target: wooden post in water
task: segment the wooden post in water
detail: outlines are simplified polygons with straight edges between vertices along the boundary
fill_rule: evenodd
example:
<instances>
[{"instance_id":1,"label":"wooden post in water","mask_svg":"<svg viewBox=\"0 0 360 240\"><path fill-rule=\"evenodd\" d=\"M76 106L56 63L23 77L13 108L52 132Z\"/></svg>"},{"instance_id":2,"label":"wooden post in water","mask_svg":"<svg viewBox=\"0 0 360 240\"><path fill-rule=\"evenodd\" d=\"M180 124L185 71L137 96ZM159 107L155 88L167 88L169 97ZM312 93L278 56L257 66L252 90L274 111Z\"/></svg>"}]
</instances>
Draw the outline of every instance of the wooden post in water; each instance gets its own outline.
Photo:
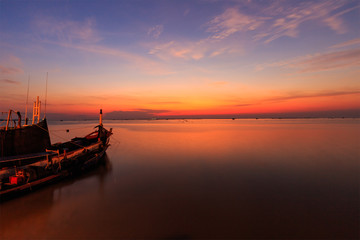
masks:
<instances>
[{"instance_id":1,"label":"wooden post in water","mask_svg":"<svg viewBox=\"0 0 360 240\"><path fill-rule=\"evenodd\" d=\"M100 114L99 121L99 125L102 126L102 109L100 109Z\"/></svg>"}]
</instances>

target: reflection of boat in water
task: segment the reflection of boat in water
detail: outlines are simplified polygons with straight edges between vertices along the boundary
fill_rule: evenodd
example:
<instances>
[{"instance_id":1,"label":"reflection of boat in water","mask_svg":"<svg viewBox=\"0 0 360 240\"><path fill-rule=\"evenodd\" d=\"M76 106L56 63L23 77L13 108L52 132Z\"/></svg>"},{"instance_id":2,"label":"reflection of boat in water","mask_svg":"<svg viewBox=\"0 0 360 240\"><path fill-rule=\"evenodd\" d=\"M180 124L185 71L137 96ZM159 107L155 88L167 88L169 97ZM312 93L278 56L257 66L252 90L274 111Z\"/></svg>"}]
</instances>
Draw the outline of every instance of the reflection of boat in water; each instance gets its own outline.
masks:
<instances>
[{"instance_id":1,"label":"reflection of boat in water","mask_svg":"<svg viewBox=\"0 0 360 240\"><path fill-rule=\"evenodd\" d=\"M41 185L86 169L97 164L104 154L109 145L110 136L112 135L112 129L109 131L103 127L102 120L102 110L100 110L100 122L95 131L83 137L76 137L67 142L50 145L50 138L46 119L40 120L40 102L37 100L34 104L33 117L33 121L31 125L26 125L28 119L25 119L25 125L21 127L21 115L17 111L18 119L18 124L12 122L12 110L9 111L5 127L0 128L0 197L2 198L8 195L21 192L25 190L30 190L35 187Z\"/></svg>"},{"instance_id":2,"label":"reflection of boat in water","mask_svg":"<svg viewBox=\"0 0 360 240\"><path fill-rule=\"evenodd\" d=\"M82 193L87 188L87 190L95 193L95 196L104 196L106 181L109 180L110 173L112 170L111 161L105 152L103 157L99 159L99 163L95 167L81 173L63 179L53 184L49 184L40 191L33 192L33 194L28 194L25 198L15 199L19 201L10 201L13 199L7 196L6 201L2 201L0 207L0 220L1 224L0 239L39 239L41 235L42 230L34 231L34 228L45 230L49 225L56 226L54 222L54 218L60 221L64 221L65 214L63 212L63 208L59 208L59 205L67 204L67 214L72 211L73 207L79 204L71 193L73 189L78 189L79 185L82 189ZM51 239L53 238L62 239L60 236L48 235L45 237ZM87 186L86 181L92 179L92 184ZM60 227L58 231L63 231ZM49 233L48 228L46 232Z\"/></svg>"}]
</instances>

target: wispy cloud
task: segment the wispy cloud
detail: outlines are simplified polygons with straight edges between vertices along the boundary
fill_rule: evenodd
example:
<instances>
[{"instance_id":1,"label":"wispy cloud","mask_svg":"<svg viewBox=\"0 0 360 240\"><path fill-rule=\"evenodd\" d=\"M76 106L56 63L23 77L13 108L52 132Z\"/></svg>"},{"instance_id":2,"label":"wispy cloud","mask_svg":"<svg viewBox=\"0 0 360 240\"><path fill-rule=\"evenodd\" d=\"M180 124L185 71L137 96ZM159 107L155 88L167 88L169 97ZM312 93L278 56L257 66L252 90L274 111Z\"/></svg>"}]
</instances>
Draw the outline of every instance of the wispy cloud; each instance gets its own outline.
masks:
<instances>
[{"instance_id":1,"label":"wispy cloud","mask_svg":"<svg viewBox=\"0 0 360 240\"><path fill-rule=\"evenodd\" d=\"M344 42L331 46L330 48L341 48L355 45L359 45L360 43L360 38L355 38L357 39L354 39Z\"/></svg>"},{"instance_id":2,"label":"wispy cloud","mask_svg":"<svg viewBox=\"0 0 360 240\"><path fill-rule=\"evenodd\" d=\"M257 105L260 103L238 103L240 104L236 104L233 106L238 107L245 107Z\"/></svg>"},{"instance_id":3,"label":"wispy cloud","mask_svg":"<svg viewBox=\"0 0 360 240\"><path fill-rule=\"evenodd\" d=\"M166 75L174 73L160 63L140 55L119 49L108 47L101 44L102 39L96 28L96 23L94 19L87 19L83 21L72 21L70 20L62 21L49 17L44 17L40 18L37 18L32 25L40 32L39 41L45 43L54 44L62 47L74 49L104 56L110 56L115 57L130 63L132 67L152 75ZM154 37L158 37L161 33L162 29L162 25L158 25L148 31Z\"/></svg>"},{"instance_id":4,"label":"wispy cloud","mask_svg":"<svg viewBox=\"0 0 360 240\"><path fill-rule=\"evenodd\" d=\"M150 102L150 104L161 105L172 105L183 104L183 102L175 101L157 101L153 102Z\"/></svg>"},{"instance_id":5,"label":"wispy cloud","mask_svg":"<svg viewBox=\"0 0 360 240\"><path fill-rule=\"evenodd\" d=\"M3 56L2 61L2 62L6 62L7 64L5 65L13 65L18 66L18 67L23 65L22 60L19 58L15 56L10 54L11 55L7 55Z\"/></svg>"},{"instance_id":6,"label":"wispy cloud","mask_svg":"<svg viewBox=\"0 0 360 240\"><path fill-rule=\"evenodd\" d=\"M265 64L260 64L255 67L255 71L260 71L266 68L271 67L278 67L296 69L300 72L312 72L332 70L342 68L346 68L360 65L360 48L352 49L340 51L324 53L320 53L311 55L304 56L293 59L286 60L273 63Z\"/></svg>"},{"instance_id":7,"label":"wispy cloud","mask_svg":"<svg viewBox=\"0 0 360 240\"><path fill-rule=\"evenodd\" d=\"M156 44L149 49L149 54L154 55L163 60L167 61L174 58L186 60L200 60L206 58L211 58L219 56L223 54L234 54L232 53L242 54L243 50L240 46L233 47L233 45L229 45L225 47L212 39L204 39L197 41L172 41L160 44Z\"/></svg>"},{"instance_id":8,"label":"wispy cloud","mask_svg":"<svg viewBox=\"0 0 360 240\"><path fill-rule=\"evenodd\" d=\"M341 96L348 95L353 95L360 94L360 90L353 90L349 91L328 91L309 93L304 93L306 92L300 93L295 93L286 95L278 96L273 97L264 99L263 101L266 102L279 102L296 99L310 98L325 97Z\"/></svg>"},{"instance_id":9,"label":"wispy cloud","mask_svg":"<svg viewBox=\"0 0 360 240\"><path fill-rule=\"evenodd\" d=\"M8 67L0 65L0 73L3 74L12 74L21 73L23 72L22 69L21 69L14 67Z\"/></svg>"},{"instance_id":10,"label":"wispy cloud","mask_svg":"<svg viewBox=\"0 0 360 240\"><path fill-rule=\"evenodd\" d=\"M297 37L299 33L299 26L303 23L311 20L321 22L328 26L337 33L342 34L348 30L341 16L359 7L357 6L348 8L339 12L338 10L348 3L348 1L317 1L313 2L297 1L299 2L270 1L264 4L258 5L252 1L250 2L241 2L244 6L230 7L207 23L207 32L213 33L210 38L222 40L238 33L244 34L247 33L252 37L254 41L260 41L268 43L284 36L293 37ZM251 8L254 14L246 14L240 10L243 8ZM239 35L241 38L243 35Z\"/></svg>"},{"instance_id":11,"label":"wispy cloud","mask_svg":"<svg viewBox=\"0 0 360 240\"><path fill-rule=\"evenodd\" d=\"M162 33L164 28L163 25L157 25L153 27L151 27L148 31L148 35L155 39L158 39L159 37Z\"/></svg>"},{"instance_id":12,"label":"wispy cloud","mask_svg":"<svg viewBox=\"0 0 360 240\"><path fill-rule=\"evenodd\" d=\"M187 16L190 12L190 9L186 9L183 14L183 16Z\"/></svg>"},{"instance_id":13,"label":"wispy cloud","mask_svg":"<svg viewBox=\"0 0 360 240\"><path fill-rule=\"evenodd\" d=\"M118 58L126 61L132 64L131 66L148 74L153 75L166 75L174 73L166 67L160 63L133 53L103 46L95 44L77 44L65 42L53 41L44 40L43 42L54 44L58 45L63 47L70 48L86 52L97 54L104 56L110 56Z\"/></svg>"},{"instance_id":14,"label":"wispy cloud","mask_svg":"<svg viewBox=\"0 0 360 240\"><path fill-rule=\"evenodd\" d=\"M268 35L263 38L265 43L270 42L283 36L296 37L298 34L298 29L301 24L307 21L316 20L324 23L336 32L341 33L347 32L346 31L344 24L340 16L343 14L334 14L333 12L346 4L346 2L342 1L319 1L317 2L299 2L300 4L294 7L290 6L285 7L280 17L274 17L273 23L267 31L265 31Z\"/></svg>"},{"instance_id":15,"label":"wispy cloud","mask_svg":"<svg viewBox=\"0 0 360 240\"><path fill-rule=\"evenodd\" d=\"M328 13L329 16L323 20L329 27L335 31L340 34L343 34L347 32L348 30L345 25L343 19L341 19L341 16L356 9L360 7L360 5L357 5L357 6L350 8L344 10L339 12L332 15L331 15ZM335 5L335 9L337 8Z\"/></svg>"},{"instance_id":16,"label":"wispy cloud","mask_svg":"<svg viewBox=\"0 0 360 240\"><path fill-rule=\"evenodd\" d=\"M211 36L194 41L185 39L179 40L174 40L163 43L156 43L149 49L149 54L155 55L159 58L166 61L174 58L186 60L200 60L206 58L213 58L225 54L240 53L244 52L238 42L234 43L224 43L229 36L237 32L242 31L254 30L264 21L253 17L248 16L239 12L237 8L230 8L220 15L215 17L209 22L205 24L206 28L206 32L211 34Z\"/></svg>"},{"instance_id":17,"label":"wispy cloud","mask_svg":"<svg viewBox=\"0 0 360 240\"><path fill-rule=\"evenodd\" d=\"M360 48L358 49L353 49L342 51L327 53L310 56L303 60L295 63L295 67L299 67L302 72L308 72L319 71L330 70L354 66L360 66Z\"/></svg>"},{"instance_id":18,"label":"wispy cloud","mask_svg":"<svg viewBox=\"0 0 360 240\"><path fill-rule=\"evenodd\" d=\"M204 57L206 51L203 46L201 42L185 42L172 41L162 44L158 44L151 49L150 48L149 54L154 55L158 57L163 60L168 60L172 58L179 58L187 60L198 60Z\"/></svg>"},{"instance_id":19,"label":"wispy cloud","mask_svg":"<svg viewBox=\"0 0 360 240\"><path fill-rule=\"evenodd\" d=\"M36 33L40 34L39 38L57 41L72 43L74 42L81 43L94 43L98 42L102 39L98 33L96 29L96 23L94 19L88 18L83 21L61 20L56 19L52 17L46 16L42 16L36 18L33 22L33 28L36 28Z\"/></svg>"},{"instance_id":20,"label":"wispy cloud","mask_svg":"<svg viewBox=\"0 0 360 240\"><path fill-rule=\"evenodd\" d=\"M259 105L272 103L285 102L298 99L316 98L327 97L345 96L354 95L360 95L360 90L345 90L339 91L335 90L333 91L329 91L307 92L300 92L300 91L284 94L279 95L271 97L257 99L250 102L239 101L233 105L230 106L238 107L242 107L255 106Z\"/></svg>"},{"instance_id":21,"label":"wispy cloud","mask_svg":"<svg viewBox=\"0 0 360 240\"><path fill-rule=\"evenodd\" d=\"M105 114L105 117L109 119L146 119L156 117L158 114L170 112L169 110L165 110L147 109L134 109L136 110L128 111L116 111L110 112Z\"/></svg>"},{"instance_id":22,"label":"wispy cloud","mask_svg":"<svg viewBox=\"0 0 360 240\"><path fill-rule=\"evenodd\" d=\"M17 85L22 84L18 81L9 79L0 79L0 82L9 84L13 84Z\"/></svg>"},{"instance_id":23,"label":"wispy cloud","mask_svg":"<svg viewBox=\"0 0 360 240\"><path fill-rule=\"evenodd\" d=\"M207 31L213 34L210 38L217 39L224 39L235 33L239 32L244 31L254 30L264 23L264 19L250 16L240 13L237 8L228 8L220 15L215 17L208 23L209 27L208 27Z\"/></svg>"},{"instance_id":24,"label":"wispy cloud","mask_svg":"<svg viewBox=\"0 0 360 240\"><path fill-rule=\"evenodd\" d=\"M155 43L150 46L149 54L155 55L163 60L177 59L190 60L198 60L216 57L226 54L242 54L248 45L267 44L284 36L294 38L299 36L300 26L305 23L315 22L316 24L326 26L332 29L336 34L342 34L348 31L346 24L341 16L359 7L358 6L352 7L351 2L340 0L330 0L328 1L290 1L270 1L266 2L250 1L244 1L236 2L235 6L229 7L219 14L213 17L201 27L205 27L204 38L196 40L178 39L160 43Z\"/></svg>"}]
</instances>

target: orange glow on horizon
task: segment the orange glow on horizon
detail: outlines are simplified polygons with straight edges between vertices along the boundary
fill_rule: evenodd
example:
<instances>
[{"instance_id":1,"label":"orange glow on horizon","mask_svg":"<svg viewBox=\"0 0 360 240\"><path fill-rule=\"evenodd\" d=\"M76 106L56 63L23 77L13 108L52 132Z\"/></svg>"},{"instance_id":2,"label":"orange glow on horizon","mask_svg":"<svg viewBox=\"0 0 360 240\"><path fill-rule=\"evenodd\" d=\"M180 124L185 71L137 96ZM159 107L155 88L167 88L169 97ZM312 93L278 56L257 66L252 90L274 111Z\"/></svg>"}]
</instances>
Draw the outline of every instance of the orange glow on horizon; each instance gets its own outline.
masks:
<instances>
[{"instance_id":1,"label":"orange glow on horizon","mask_svg":"<svg viewBox=\"0 0 360 240\"><path fill-rule=\"evenodd\" d=\"M155 116L200 115L254 114L269 113L315 112L321 111L360 109L360 94L348 94L350 95L330 96L308 97L272 100L266 99L257 100L252 103L237 106L234 104L232 105L227 102L216 102L212 100L198 100L193 102L189 101L185 103L170 102L158 103L147 103L145 100L122 102L122 104L115 102L102 102L102 104L91 102L84 104L60 104L48 106L48 112L57 113L92 115L97 114L99 108L104 109L104 113L109 113L115 111L129 112L144 111L149 111Z\"/></svg>"}]
</instances>

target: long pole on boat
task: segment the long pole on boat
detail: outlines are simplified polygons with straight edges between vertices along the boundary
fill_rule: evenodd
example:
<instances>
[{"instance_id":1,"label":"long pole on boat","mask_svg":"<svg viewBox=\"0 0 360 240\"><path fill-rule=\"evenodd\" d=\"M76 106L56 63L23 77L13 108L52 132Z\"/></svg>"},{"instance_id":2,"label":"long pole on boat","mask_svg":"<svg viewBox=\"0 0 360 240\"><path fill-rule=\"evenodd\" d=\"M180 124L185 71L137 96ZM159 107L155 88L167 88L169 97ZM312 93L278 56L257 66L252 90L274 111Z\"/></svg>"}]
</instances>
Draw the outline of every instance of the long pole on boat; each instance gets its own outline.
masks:
<instances>
[{"instance_id":1,"label":"long pole on boat","mask_svg":"<svg viewBox=\"0 0 360 240\"><path fill-rule=\"evenodd\" d=\"M10 119L12 110L10 109L8 114L6 128L5 130L7 131L9 126Z\"/></svg>"},{"instance_id":2,"label":"long pole on boat","mask_svg":"<svg viewBox=\"0 0 360 240\"><path fill-rule=\"evenodd\" d=\"M47 93L48 79L48 73L47 71L46 82L46 86L45 101L45 105L44 116L44 120L46 117L46 113L47 99Z\"/></svg>"},{"instance_id":3,"label":"long pole on boat","mask_svg":"<svg viewBox=\"0 0 360 240\"><path fill-rule=\"evenodd\" d=\"M28 77L27 95L26 102L25 118L25 124L26 126L28 121L27 117L28 105L29 89L30 76L30 74Z\"/></svg>"}]
</instances>

